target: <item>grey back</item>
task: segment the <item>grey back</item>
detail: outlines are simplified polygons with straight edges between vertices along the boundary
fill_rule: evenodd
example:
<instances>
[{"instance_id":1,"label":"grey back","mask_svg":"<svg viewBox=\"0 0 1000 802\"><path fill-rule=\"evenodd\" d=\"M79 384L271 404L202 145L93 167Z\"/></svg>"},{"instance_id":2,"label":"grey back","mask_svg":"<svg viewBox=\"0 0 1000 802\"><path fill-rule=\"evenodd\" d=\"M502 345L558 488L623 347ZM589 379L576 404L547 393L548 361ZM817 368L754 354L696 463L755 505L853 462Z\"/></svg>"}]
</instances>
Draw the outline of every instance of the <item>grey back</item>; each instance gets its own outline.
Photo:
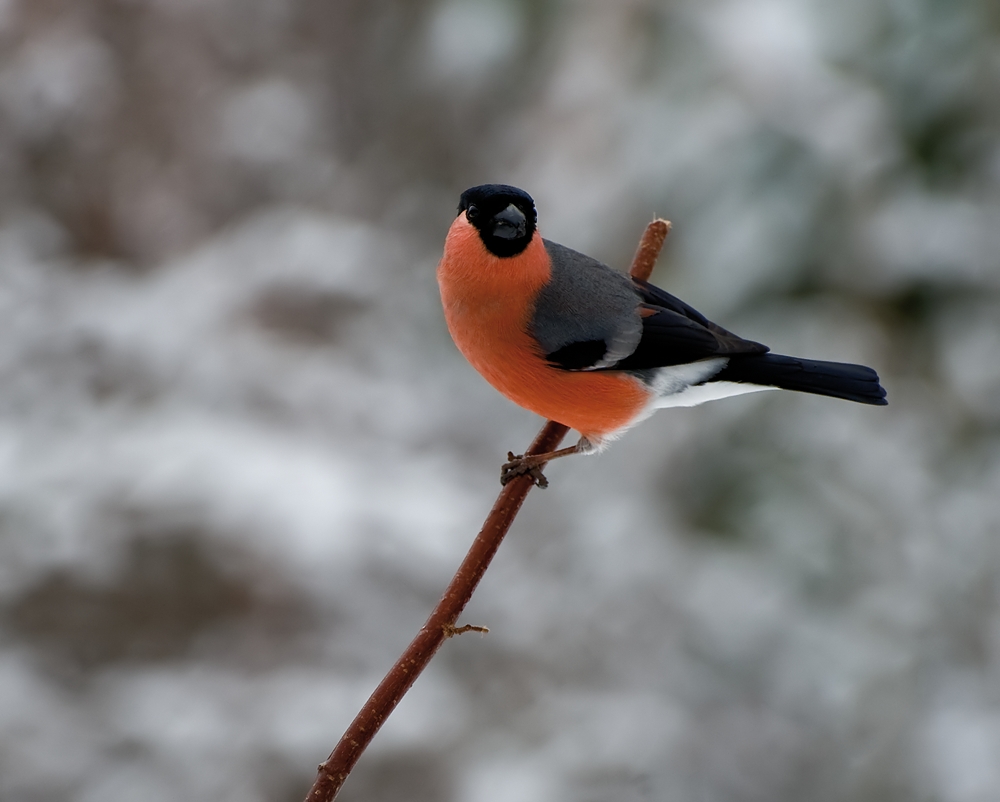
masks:
<instances>
[{"instance_id":1,"label":"grey back","mask_svg":"<svg viewBox=\"0 0 1000 802\"><path fill-rule=\"evenodd\" d=\"M634 352L642 336L642 322L637 310L642 300L629 278L593 258L548 240L542 240L551 260L552 279L539 295L532 320L532 332L547 355L573 343L603 340L607 348L603 358L586 369L599 369L613 364Z\"/></svg>"}]
</instances>

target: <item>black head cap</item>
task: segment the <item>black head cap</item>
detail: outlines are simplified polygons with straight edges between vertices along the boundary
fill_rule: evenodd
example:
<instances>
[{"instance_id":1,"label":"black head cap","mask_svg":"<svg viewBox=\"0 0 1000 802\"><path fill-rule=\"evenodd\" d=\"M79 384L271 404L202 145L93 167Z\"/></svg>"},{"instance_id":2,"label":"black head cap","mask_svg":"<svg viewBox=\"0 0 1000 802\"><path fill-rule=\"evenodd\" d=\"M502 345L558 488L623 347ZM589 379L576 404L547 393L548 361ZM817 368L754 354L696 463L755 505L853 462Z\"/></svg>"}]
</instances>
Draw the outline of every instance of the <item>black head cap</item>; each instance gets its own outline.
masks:
<instances>
[{"instance_id":1,"label":"black head cap","mask_svg":"<svg viewBox=\"0 0 1000 802\"><path fill-rule=\"evenodd\" d=\"M485 246L490 252L499 257L510 257L520 253L527 247L535 233L537 217L533 199L523 190L508 185L488 184L467 189L461 196L458 213L465 212L468 220L478 231Z\"/></svg>"}]
</instances>

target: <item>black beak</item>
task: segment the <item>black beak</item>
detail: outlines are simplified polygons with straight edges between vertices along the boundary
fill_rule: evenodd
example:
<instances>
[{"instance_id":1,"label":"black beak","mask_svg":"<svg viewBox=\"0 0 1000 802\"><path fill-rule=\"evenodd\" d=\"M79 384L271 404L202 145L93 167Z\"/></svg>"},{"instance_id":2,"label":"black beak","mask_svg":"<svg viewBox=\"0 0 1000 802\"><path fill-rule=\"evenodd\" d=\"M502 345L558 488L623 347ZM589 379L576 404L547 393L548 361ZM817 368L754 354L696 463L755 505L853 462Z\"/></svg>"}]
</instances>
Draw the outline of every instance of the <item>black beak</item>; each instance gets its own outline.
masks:
<instances>
[{"instance_id":1,"label":"black beak","mask_svg":"<svg viewBox=\"0 0 1000 802\"><path fill-rule=\"evenodd\" d=\"M493 236L503 239L512 240L525 236L527 228L526 218L523 212L512 203L492 218L493 229Z\"/></svg>"}]
</instances>

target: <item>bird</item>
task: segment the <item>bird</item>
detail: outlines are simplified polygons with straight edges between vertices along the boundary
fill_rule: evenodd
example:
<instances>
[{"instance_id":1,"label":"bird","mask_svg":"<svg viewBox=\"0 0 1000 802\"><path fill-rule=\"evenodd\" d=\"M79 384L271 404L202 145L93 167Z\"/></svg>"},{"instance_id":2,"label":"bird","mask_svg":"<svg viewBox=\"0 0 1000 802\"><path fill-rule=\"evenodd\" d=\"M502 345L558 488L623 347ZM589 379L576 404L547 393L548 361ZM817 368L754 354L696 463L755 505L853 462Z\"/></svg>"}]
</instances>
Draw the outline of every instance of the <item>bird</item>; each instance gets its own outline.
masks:
<instances>
[{"instance_id":1,"label":"bird","mask_svg":"<svg viewBox=\"0 0 1000 802\"><path fill-rule=\"evenodd\" d=\"M767 346L738 336L711 321L682 300L644 280L628 276L587 255L541 237L534 200L524 190L500 183L471 187L461 194L458 212L447 233L437 275L446 324L460 353L496 390L520 406L577 431L581 436L574 446L536 455L512 455L501 471L502 483L527 472L540 487L548 484L540 470L548 461L573 454L596 454L659 408L692 406L730 396L771 389L797 391L878 406L887 405L886 394L874 369L859 365L807 359L771 353Z\"/></svg>"}]
</instances>

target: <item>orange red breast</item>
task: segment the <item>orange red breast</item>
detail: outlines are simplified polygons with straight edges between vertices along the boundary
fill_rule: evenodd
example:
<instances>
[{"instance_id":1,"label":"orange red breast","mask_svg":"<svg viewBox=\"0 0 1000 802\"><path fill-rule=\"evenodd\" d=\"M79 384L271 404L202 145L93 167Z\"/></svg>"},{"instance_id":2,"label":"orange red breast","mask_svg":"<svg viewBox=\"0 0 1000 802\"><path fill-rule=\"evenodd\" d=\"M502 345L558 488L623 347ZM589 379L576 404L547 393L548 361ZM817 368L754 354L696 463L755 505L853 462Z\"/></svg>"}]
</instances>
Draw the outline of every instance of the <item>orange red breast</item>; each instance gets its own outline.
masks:
<instances>
[{"instance_id":1,"label":"orange red breast","mask_svg":"<svg viewBox=\"0 0 1000 802\"><path fill-rule=\"evenodd\" d=\"M550 258L537 231L528 246L516 256L500 258L488 251L475 228L462 213L454 220L446 240L444 254L437 271L446 322L458 349L485 379L510 400L541 415L575 429L595 445L644 416L652 394L638 378L622 372L568 371L551 366L531 332L531 320L538 294L551 278Z\"/></svg>"}]
</instances>

